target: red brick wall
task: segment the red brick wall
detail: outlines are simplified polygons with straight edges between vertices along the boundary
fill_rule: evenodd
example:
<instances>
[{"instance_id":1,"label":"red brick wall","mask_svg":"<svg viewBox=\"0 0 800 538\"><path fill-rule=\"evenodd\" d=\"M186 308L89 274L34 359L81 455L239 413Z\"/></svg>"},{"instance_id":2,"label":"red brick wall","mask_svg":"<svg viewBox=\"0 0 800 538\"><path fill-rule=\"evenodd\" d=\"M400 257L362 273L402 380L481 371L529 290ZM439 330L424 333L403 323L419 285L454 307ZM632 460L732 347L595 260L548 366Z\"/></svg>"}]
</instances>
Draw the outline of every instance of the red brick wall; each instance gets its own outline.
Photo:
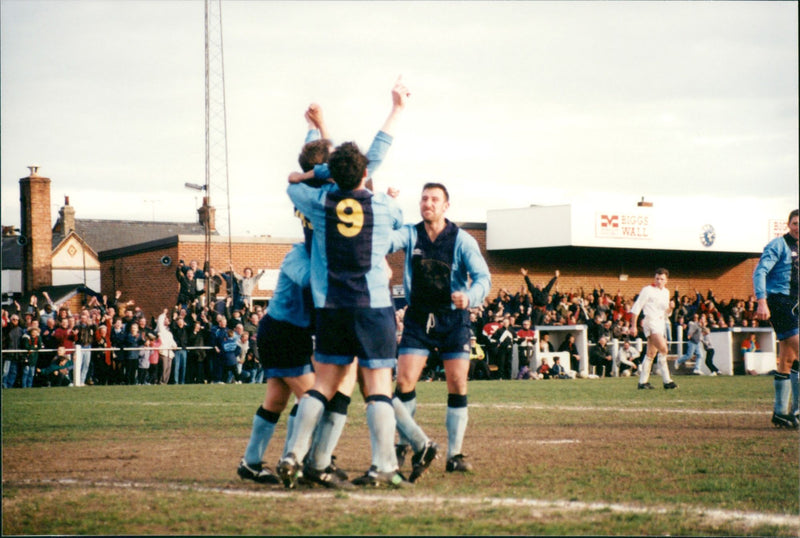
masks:
<instances>
[{"instance_id":1,"label":"red brick wall","mask_svg":"<svg viewBox=\"0 0 800 538\"><path fill-rule=\"evenodd\" d=\"M156 316L165 308L170 308L175 305L178 292L178 284L175 273L179 260L184 260L187 266L193 260L197 260L201 268L205 256L204 242L183 242L151 251L131 253L101 262L101 274L103 293L111 297L117 289L122 291L122 301L134 300L148 316ZM291 243L263 243L255 242L234 243L231 250L234 269L241 274L245 267L251 267L255 271L262 269L279 269L284 256L291 249ZM227 243L212 243L210 261L219 274L229 270L229 251ZM165 266L160 262L163 256L169 256L172 261L171 265Z\"/></svg>"}]
</instances>

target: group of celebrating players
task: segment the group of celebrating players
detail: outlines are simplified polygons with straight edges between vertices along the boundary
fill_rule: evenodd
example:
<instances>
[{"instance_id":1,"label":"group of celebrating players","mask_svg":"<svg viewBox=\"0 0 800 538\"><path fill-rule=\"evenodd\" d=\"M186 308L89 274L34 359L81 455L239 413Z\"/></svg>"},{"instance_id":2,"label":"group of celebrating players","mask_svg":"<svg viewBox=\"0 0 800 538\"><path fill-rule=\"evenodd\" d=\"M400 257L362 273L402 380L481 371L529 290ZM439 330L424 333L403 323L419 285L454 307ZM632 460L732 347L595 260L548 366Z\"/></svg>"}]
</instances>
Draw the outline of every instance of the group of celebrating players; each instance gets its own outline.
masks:
<instances>
[{"instance_id":1,"label":"group of celebrating players","mask_svg":"<svg viewBox=\"0 0 800 538\"><path fill-rule=\"evenodd\" d=\"M250 440L237 472L241 478L293 487L300 481L336 488L352 488L356 485L403 487L417 480L439 455L439 448L415 422L416 400L415 385L431 351L437 348L445 364L448 392L446 419L448 438L446 472L465 472L472 469L461 450L467 423L467 383L470 329L468 308L482 304L491 286L490 273L475 239L444 217L450 203L446 186L430 182L423 187L420 203L421 223L403 226L401 211L393 199L398 191L389 189L387 194L373 192L372 176L392 144L395 125L411 94L399 78L392 90L392 110L365 156L354 142L346 142L331 150L320 106L311 104L305 114L310 130L299 159L303 172L290 174L288 193L304 226L305 242L295 245L283 261L273 298L259 327L257 342L268 379L265 398L254 415ZM335 465L333 453L345 425L348 407L357 382L364 396L372 451L371 464L365 474L349 482L347 474ZM385 256L400 249L405 251L404 285L409 304L398 349L395 312L389 285L390 274ZM298 399L287 420L287 438L275 473L261 460L292 393ZM407 479L399 470L410 453L412 470ZM392 377L396 369L397 387L392 391ZM395 446L395 430L401 441Z\"/></svg>"}]
</instances>

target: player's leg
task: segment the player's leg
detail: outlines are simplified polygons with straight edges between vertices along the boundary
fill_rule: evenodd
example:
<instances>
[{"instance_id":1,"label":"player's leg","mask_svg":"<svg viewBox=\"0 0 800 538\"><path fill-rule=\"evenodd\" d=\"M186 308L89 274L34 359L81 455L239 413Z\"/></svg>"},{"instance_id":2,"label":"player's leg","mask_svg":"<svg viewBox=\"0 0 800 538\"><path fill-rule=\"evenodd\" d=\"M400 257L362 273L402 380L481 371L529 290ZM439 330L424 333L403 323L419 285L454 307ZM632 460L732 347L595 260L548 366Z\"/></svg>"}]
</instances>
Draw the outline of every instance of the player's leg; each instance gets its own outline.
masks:
<instances>
[{"instance_id":1,"label":"player's leg","mask_svg":"<svg viewBox=\"0 0 800 538\"><path fill-rule=\"evenodd\" d=\"M469 366L469 358L451 358L444 361L448 392L448 399L446 417L446 427L448 434L448 445L446 471L450 472L457 471L463 472L471 470L471 465L465 461L462 449L464 436L466 431L468 420L467 393L467 381Z\"/></svg>"},{"instance_id":2,"label":"player's leg","mask_svg":"<svg viewBox=\"0 0 800 538\"><path fill-rule=\"evenodd\" d=\"M347 480L346 473L340 471L333 465L332 458L346 422L348 409L356 382L358 369L356 361L353 362L337 390L328 403L319 422L315 431L311 448L307 460L310 473L305 474L313 479L314 472L323 473L336 473L341 480Z\"/></svg>"},{"instance_id":3,"label":"player's leg","mask_svg":"<svg viewBox=\"0 0 800 538\"><path fill-rule=\"evenodd\" d=\"M352 338L346 337L353 333L353 313L345 309L316 309L316 347L314 356L316 371L314 386L300 398L294 423L292 436L286 452L279 462L278 471L287 487L292 487L300 471L301 465L310 447L315 430L322 414L348 372L355 355Z\"/></svg>"},{"instance_id":4,"label":"player's leg","mask_svg":"<svg viewBox=\"0 0 800 538\"><path fill-rule=\"evenodd\" d=\"M281 457L285 456L289 453L291 444L292 437L294 432L294 426L298 407L299 397L295 397L295 402L290 411L287 417L286 432L286 436L283 449L281 453Z\"/></svg>"},{"instance_id":5,"label":"player's leg","mask_svg":"<svg viewBox=\"0 0 800 538\"><path fill-rule=\"evenodd\" d=\"M775 394L774 415L779 415L779 418L788 417L794 417L796 409L797 397L797 352L798 336L794 335L779 342L779 349L777 371L774 377ZM775 423L775 417L773 417L773 423Z\"/></svg>"},{"instance_id":6,"label":"player's leg","mask_svg":"<svg viewBox=\"0 0 800 538\"><path fill-rule=\"evenodd\" d=\"M298 399L313 386L315 378L311 364L311 356L313 352L312 336L308 328L277 320L267 314L261 321L257 338L258 351L262 361L264 374L267 378L267 389L263 406L267 410L280 413L284 410L292 393ZM291 440L296 409L296 404L288 416L287 423L287 432L283 455ZM274 387L280 387L281 391L273 390Z\"/></svg>"},{"instance_id":7,"label":"player's leg","mask_svg":"<svg viewBox=\"0 0 800 538\"><path fill-rule=\"evenodd\" d=\"M391 402L391 368L368 368L362 367L367 406L367 419L371 434L372 456L372 464L380 473L397 470L396 458L393 447L393 440L396 420Z\"/></svg>"},{"instance_id":8,"label":"player's leg","mask_svg":"<svg viewBox=\"0 0 800 538\"><path fill-rule=\"evenodd\" d=\"M317 424L327 404L336 392L341 381L346 375L349 365L345 365L317 362L316 365L315 380L312 388L304 393L298 403L298 411L296 416L292 443L290 451L301 460L307 453Z\"/></svg>"},{"instance_id":9,"label":"player's leg","mask_svg":"<svg viewBox=\"0 0 800 538\"><path fill-rule=\"evenodd\" d=\"M800 424L794 414L794 402L797 391L797 383L792 381L792 366L798 359L798 326L797 305L787 296L770 296L767 300L771 315L770 319L779 342L777 371L774 377L775 396L772 420L773 424L778 427L797 428ZM791 400L793 406L790 410L790 396L794 396Z\"/></svg>"},{"instance_id":10,"label":"player's leg","mask_svg":"<svg viewBox=\"0 0 800 538\"><path fill-rule=\"evenodd\" d=\"M653 389L652 385L649 383L649 379L654 358L656 356L657 352L651 341L651 335L647 333L646 328L647 343L645 357L643 358L639 368L639 376L638 389Z\"/></svg>"},{"instance_id":11,"label":"player's leg","mask_svg":"<svg viewBox=\"0 0 800 538\"><path fill-rule=\"evenodd\" d=\"M366 413L370 434L372 457L370 468L364 476L355 480L354 484L377 486L382 484L397 487L409 484L399 472L394 447L394 434L396 426L395 412L392 403L392 373L397 364L396 353L396 323L393 307L375 309L359 309L355 314L355 332L360 348L358 352L360 370L367 407Z\"/></svg>"},{"instance_id":12,"label":"player's leg","mask_svg":"<svg viewBox=\"0 0 800 538\"><path fill-rule=\"evenodd\" d=\"M264 453L274 433L275 428L281 413L285 408L291 393L289 386L282 379L273 378L268 380L263 403L259 406L253 418L251 434L244 456L237 471L241 479L249 479L261 483L278 483L278 478L271 470L262 463ZM313 381L313 374L308 375Z\"/></svg>"},{"instance_id":13,"label":"player's leg","mask_svg":"<svg viewBox=\"0 0 800 538\"><path fill-rule=\"evenodd\" d=\"M305 393L312 389L316 378L315 374L312 372L298 376L286 377L280 379L289 387L290 394L294 394L296 403L293 407L287 420L287 429L286 438L283 451L282 456L286 455L293 438L294 428L294 420L296 419L298 403ZM273 379L270 376L268 383ZM284 409L287 406L285 402Z\"/></svg>"},{"instance_id":14,"label":"player's leg","mask_svg":"<svg viewBox=\"0 0 800 538\"><path fill-rule=\"evenodd\" d=\"M429 440L427 436L414 420L416 409L416 394L415 390L416 384L425 366L427 358L427 350L420 350L415 353L402 353L398 359L396 388L392 400L392 405L395 413L398 433L400 440L396 449L399 464L400 454L404 458L408 450L421 451Z\"/></svg>"},{"instance_id":15,"label":"player's leg","mask_svg":"<svg viewBox=\"0 0 800 538\"><path fill-rule=\"evenodd\" d=\"M678 387L671 378L666 360L668 349L666 338L663 334L655 333L651 333L648 339L648 354L651 346L655 352L655 359L658 363L660 373L662 377L663 385L665 389L673 389Z\"/></svg>"},{"instance_id":16,"label":"player's leg","mask_svg":"<svg viewBox=\"0 0 800 538\"><path fill-rule=\"evenodd\" d=\"M420 451L427 441L427 437L414 420L417 405L415 387L425 367L431 349L438 344L430 337L428 322L424 323L417 317L406 313L403 330L398 352L396 388L392 401L395 410L398 427L399 442L396 448L396 456L401 467L407 454L412 451Z\"/></svg>"},{"instance_id":17,"label":"player's leg","mask_svg":"<svg viewBox=\"0 0 800 538\"><path fill-rule=\"evenodd\" d=\"M305 393L299 401L291 438L287 444L287 451L280 460L278 466L278 472L286 487L293 487L301 469L301 464L309 450L314 431L326 406L334 394L339 384L346 374L348 365L318 362L313 387Z\"/></svg>"}]
</instances>

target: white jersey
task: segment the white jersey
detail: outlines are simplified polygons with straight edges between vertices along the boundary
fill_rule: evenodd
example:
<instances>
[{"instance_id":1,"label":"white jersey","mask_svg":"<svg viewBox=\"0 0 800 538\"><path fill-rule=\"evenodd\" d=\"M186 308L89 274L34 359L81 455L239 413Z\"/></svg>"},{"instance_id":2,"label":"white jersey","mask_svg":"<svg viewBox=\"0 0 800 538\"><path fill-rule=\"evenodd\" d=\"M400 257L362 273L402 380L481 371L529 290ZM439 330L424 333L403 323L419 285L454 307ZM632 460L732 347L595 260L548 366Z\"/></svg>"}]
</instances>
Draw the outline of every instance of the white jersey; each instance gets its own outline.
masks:
<instances>
[{"instance_id":1,"label":"white jersey","mask_svg":"<svg viewBox=\"0 0 800 538\"><path fill-rule=\"evenodd\" d=\"M641 311L650 326L660 323L662 326L665 322L665 314L669 307L670 295L667 287L660 289L652 285L649 285L642 289L631 310L633 314L638 316Z\"/></svg>"}]
</instances>

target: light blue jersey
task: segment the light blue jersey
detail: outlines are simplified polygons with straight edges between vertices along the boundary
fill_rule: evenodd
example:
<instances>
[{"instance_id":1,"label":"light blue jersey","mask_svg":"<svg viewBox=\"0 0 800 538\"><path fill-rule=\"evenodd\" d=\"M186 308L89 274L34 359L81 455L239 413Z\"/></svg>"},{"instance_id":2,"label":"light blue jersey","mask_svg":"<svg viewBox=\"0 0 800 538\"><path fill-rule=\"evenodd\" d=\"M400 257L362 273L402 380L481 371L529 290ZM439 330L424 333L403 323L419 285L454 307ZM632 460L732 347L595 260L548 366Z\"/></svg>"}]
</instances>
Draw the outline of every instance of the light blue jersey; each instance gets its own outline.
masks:
<instances>
[{"instance_id":1,"label":"light blue jersey","mask_svg":"<svg viewBox=\"0 0 800 538\"><path fill-rule=\"evenodd\" d=\"M374 138L372 143L366 154L368 160L367 171L368 178L370 178L381 165L393 141L393 137L383 131L379 131ZM315 165L314 170L314 178L318 180L325 180L331 178L328 163ZM319 135L319 130L311 130L307 136L306 143L318 139ZM311 138L316 131L317 138Z\"/></svg>"},{"instance_id":2,"label":"light blue jersey","mask_svg":"<svg viewBox=\"0 0 800 538\"><path fill-rule=\"evenodd\" d=\"M753 274L754 291L757 299L762 299L773 294L790 295L791 280L794 266L795 275L797 270L797 242L788 234L771 240L765 247ZM793 252L791 244L795 247Z\"/></svg>"},{"instance_id":3,"label":"light blue jersey","mask_svg":"<svg viewBox=\"0 0 800 538\"><path fill-rule=\"evenodd\" d=\"M343 308L358 307L383 308L392 306L388 279L384 259L389 251L391 231L402 226L402 211L389 196L381 193L375 194L366 189L342 191L334 184L329 184L317 189L301 184L290 184L287 191L295 207L304 214L314 228L311 258L311 285L314 303L317 308Z\"/></svg>"},{"instance_id":4,"label":"light blue jersey","mask_svg":"<svg viewBox=\"0 0 800 538\"><path fill-rule=\"evenodd\" d=\"M268 307L267 314L274 319L292 324L299 327L309 327L311 319L311 310L312 306L305 296L304 288L308 288L310 280L310 259L303 243L296 243L283 260L274 293Z\"/></svg>"}]
</instances>

